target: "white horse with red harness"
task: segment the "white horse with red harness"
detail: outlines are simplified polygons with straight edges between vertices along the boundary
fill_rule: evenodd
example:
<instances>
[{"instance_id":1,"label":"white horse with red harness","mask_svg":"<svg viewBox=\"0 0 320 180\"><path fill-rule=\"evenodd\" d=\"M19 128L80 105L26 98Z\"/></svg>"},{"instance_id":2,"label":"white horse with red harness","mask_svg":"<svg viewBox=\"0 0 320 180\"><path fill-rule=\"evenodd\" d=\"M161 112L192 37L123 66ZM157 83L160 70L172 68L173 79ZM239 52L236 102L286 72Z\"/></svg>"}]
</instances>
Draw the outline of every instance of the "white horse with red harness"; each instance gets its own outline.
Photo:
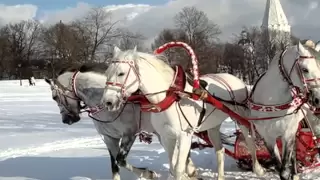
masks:
<instances>
[{"instance_id":1,"label":"white horse with red harness","mask_svg":"<svg viewBox=\"0 0 320 180\"><path fill-rule=\"evenodd\" d=\"M107 83L102 101L110 111L119 110L127 100L140 102L142 111L154 112L151 119L153 127L160 136L162 144L167 152L169 156L170 171L177 180L181 180L184 175L187 157L190 149L193 132L209 131L208 134L216 150L218 167L218 180L224 180L224 149L221 142L220 132L219 132L222 122L229 117L228 114L216 109L215 107L202 101L188 98L181 98L183 91L192 92L193 87L186 81L186 75L179 65L174 69L164 62L159 59L156 55L139 52L132 50L122 51L115 46L113 60L105 74L108 78ZM217 97L233 110L245 116L246 108L245 104L248 97L248 91L245 84L235 76L225 73L219 74L208 74L201 77L202 81L202 86ZM180 46L186 48L192 57L194 68L192 69L197 69L197 60L192 49L187 44L179 42L166 44L169 46ZM242 126L240 127L243 132L250 150L254 150L255 146L253 139L248 134L248 130ZM255 151L252 151L254 170L258 175L263 175L264 170L256 159ZM159 53L167 48L167 45L159 49ZM198 74L194 73L195 79L198 79ZM139 89L140 94L136 94Z\"/></svg>"},{"instance_id":2,"label":"white horse with red harness","mask_svg":"<svg viewBox=\"0 0 320 180\"><path fill-rule=\"evenodd\" d=\"M104 74L105 69L99 64L96 66L90 66L84 65L79 68L72 68L60 72L56 80L45 79L50 86L52 91L52 97L56 102L59 107L63 123L70 125L76 123L80 120L80 113L84 110L80 103L81 101L85 103L86 107L85 112L89 112L89 116L93 119L94 124L99 134L101 134L104 142L107 146L110 156L113 180L120 180L119 166L124 168L131 172L135 173L139 177L143 177L149 179L153 179L157 177L156 173L145 168L140 168L130 165L126 160L128 154L136 138L136 135L142 130L150 133L154 132L153 128L150 122L150 113L146 112L141 113L138 105L131 103L125 106L121 110L114 112L109 112L99 106L105 84L106 78ZM194 174L195 168L191 169L193 165L191 161L188 161L191 173ZM148 134L144 133L138 135L150 135Z\"/></svg>"},{"instance_id":3,"label":"white horse with red harness","mask_svg":"<svg viewBox=\"0 0 320 180\"><path fill-rule=\"evenodd\" d=\"M94 124L99 134L103 135L103 141L107 146L110 156L113 180L120 180L119 167L123 167L129 171L134 173L138 176L148 179L156 179L157 177L156 173L146 168L140 168L133 166L126 162L126 158L138 134L140 141L151 142L151 138L150 133L155 132L150 122L150 112L140 112L141 105L129 103L118 111L110 112L103 108L100 103L103 92L105 86L106 78L104 74L106 68L100 64L86 64L79 67L72 67L61 71L56 80L46 79L44 80L50 85L52 92L52 97L56 102L59 108L63 123L70 125L77 123L80 119L80 113L85 112L89 112L89 117L93 119ZM189 177L194 179L197 175L197 171L188 153L188 157L186 171ZM84 103L85 107L80 105L80 101Z\"/></svg>"},{"instance_id":4,"label":"white horse with red harness","mask_svg":"<svg viewBox=\"0 0 320 180\"><path fill-rule=\"evenodd\" d=\"M319 65L313 54L312 49L307 49L299 43L298 45L289 47L275 57L271 63L267 71L257 82L253 88L247 104L251 110L250 117L257 131L264 139L267 147L272 154L278 160L280 175L281 180L293 179L296 169L293 163L295 160L295 144L296 134L300 121L305 117L307 113L311 113L309 107L316 108L320 108L320 70ZM274 152L276 141L281 136L282 148L282 157L280 157L277 151ZM261 120L267 117L267 120Z\"/></svg>"}]
</instances>

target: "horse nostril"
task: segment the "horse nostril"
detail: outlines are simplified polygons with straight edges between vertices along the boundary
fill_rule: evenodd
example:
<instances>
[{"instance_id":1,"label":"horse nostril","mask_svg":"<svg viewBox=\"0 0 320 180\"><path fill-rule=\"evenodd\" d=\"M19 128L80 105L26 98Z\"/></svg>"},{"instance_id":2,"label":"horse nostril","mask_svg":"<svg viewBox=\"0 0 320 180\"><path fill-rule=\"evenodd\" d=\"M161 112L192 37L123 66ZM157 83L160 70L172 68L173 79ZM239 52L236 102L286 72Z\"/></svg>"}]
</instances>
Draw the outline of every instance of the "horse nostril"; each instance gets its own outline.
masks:
<instances>
[{"instance_id":1,"label":"horse nostril","mask_svg":"<svg viewBox=\"0 0 320 180\"><path fill-rule=\"evenodd\" d=\"M314 100L316 105L319 105L320 100L318 98L314 98L316 99Z\"/></svg>"},{"instance_id":2,"label":"horse nostril","mask_svg":"<svg viewBox=\"0 0 320 180\"><path fill-rule=\"evenodd\" d=\"M109 100L108 102L106 102L107 107L108 106L112 106L112 104Z\"/></svg>"}]
</instances>

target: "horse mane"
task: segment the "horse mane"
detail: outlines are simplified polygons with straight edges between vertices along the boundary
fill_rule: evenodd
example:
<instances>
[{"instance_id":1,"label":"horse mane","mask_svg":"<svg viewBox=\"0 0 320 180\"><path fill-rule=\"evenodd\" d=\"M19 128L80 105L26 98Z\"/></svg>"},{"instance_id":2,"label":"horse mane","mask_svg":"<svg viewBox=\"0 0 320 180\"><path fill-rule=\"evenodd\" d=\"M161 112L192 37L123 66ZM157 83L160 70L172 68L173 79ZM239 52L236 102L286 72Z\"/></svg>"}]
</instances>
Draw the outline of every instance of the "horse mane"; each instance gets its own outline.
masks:
<instances>
[{"instance_id":1,"label":"horse mane","mask_svg":"<svg viewBox=\"0 0 320 180\"><path fill-rule=\"evenodd\" d=\"M142 61L151 66L160 73L164 75L164 79L165 77L168 81L172 81L172 75L173 69L168 62L167 58L165 56L161 55L156 55L148 53L138 52L137 51L138 59L136 60Z\"/></svg>"},{"instance_id":2,"label":"horse mane","mask_svg":"<svg viewBox=\"0 0 320 180\"><path fill-rule=\"evenodd\" d=\"M278 61L283 51L279 52L277 52L274 56L270 62L268 69L273 66L276 67L277 67Z\"/></svg>"},{"instance_id":3,"label":"horse mane","mask_svg":"<svg viewBox=\"0 0 320 180\"><path fill-rule=\"evenodd\" d=\"M88 72L95 72L100 74L104 74L105 71L108 67L109 66L105 63L101 63L92 62L88 63L85 63L81 65L75 64L77 65L71 65L66 67L62 69L61 70L58 74L58 76L67 72L74 72L79 71L83 73Z\"/></svg>"},{"instance_id":4,"label":"horse mane","mask_svg":"<svg viewBox=\"0 0 320 180\"><path fill-rule=\"evenodd\" d=\"M316 51L314 48L309 46L305 44L303 44L303 46L311 55L315 57L316 60L320 60L320 52ZM271 61L269 67L269 68L273 66L276 67L278 66L274 64L278 63L278 59L279 59L282 53L282 51L280 52L278 52ZM298 51L297 46L298 45L291 45L293 46L288 46L288 50L289 48L290 50L294 48L297 52Z\"/></svg>"},{"instance_id":5,"label":"horse mane","mask_svg":"<svg viewBox=\"0 0 320 180\"><path fill-rule=\"evenodd\" d=\"M312 56L314 56L316 60L320 60L320 52L317 51L313 48L306 45L304 45L304 48L308 50Z\"/></svg>"}]
</instances>

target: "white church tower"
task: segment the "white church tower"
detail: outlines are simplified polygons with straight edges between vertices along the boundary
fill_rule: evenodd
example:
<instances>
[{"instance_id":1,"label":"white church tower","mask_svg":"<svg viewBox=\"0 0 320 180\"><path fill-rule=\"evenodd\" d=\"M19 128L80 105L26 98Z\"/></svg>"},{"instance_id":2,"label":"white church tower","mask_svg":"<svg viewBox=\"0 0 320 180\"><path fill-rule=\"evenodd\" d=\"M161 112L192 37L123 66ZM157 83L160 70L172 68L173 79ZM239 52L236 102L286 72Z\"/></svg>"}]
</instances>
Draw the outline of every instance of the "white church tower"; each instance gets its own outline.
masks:
<instances>
[{"instance_id":1,"label":"white church tower","mask_svg":"<svg viewBox=\"0 0 320 180\"><path fill-rule=\"evenodd\" d=\"M280 0L267 0L266 5L265 11L261 28L263 29L261 30L267 30L271 42L277 43L284 43L286 44L290 42L291 27L290 26L287 19L282 7Z\"/></svg>"}]
</instances>

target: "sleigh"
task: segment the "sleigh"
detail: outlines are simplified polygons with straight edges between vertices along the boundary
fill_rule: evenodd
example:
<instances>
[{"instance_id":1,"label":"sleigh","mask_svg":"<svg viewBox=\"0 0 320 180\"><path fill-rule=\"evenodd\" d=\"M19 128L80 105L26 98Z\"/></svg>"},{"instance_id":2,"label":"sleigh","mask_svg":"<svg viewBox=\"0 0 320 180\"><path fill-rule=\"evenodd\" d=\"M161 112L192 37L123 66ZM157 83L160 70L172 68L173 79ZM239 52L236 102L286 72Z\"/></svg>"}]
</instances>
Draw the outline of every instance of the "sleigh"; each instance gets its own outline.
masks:
<instances>
[{"instance_id":1,"label":"sleigh","mask_svg":"<svg viewBox=\"0 0 320 180\"><path fill-rule=\"evenodd\" d=\"M319 154L320 150L318 143L320 140L315 137L306 120L303 120L300 125L296 134L296 166L299 173L320 166L320 161ZM193 57L192 61L193 67L193 92L188 94L189 98L200 99L210 104L220 110L228 114L232 118L242 125L247 126L250 130L250 124L248 120L234 112L224 105L221 100L218 100L217 98L201 88L198 71L197 60ZM234 133L227 138L233 139L232 143L224 143L225 147L225 153L229 156L236 160L239 167L247 170L252 169L251 157L245 142L244 137L240 129L236 129ZM265 145L262 136L261 138L257 132L255 134L256 150L257 157L260 163L267 168L273 167L276 163L271 161L271 157ZM212 148L213 147L207 135L207 132L196 132L195 135L202 141L193 141L191 148L194 149ZM182 47L188 50L191 48L186 48L184 43L180 42L171 42L162 46L155 51L156 54L161 53L167 49L173 47ZM278 139L277 144L281 156L282 148L281 139ZM189 53L191 57L193 56Z\"/></svg>"},{"instance_id":2,"label":"sleigh","mask_svg":"<svg viewBox=\"0 0 320 180\"><path fill-rule=\"evenodd\" d=\"M298 172L303 172L320 166L319 147L315 143L312 132L311 133L310 128L305 126L305 123L302 122L299 128L297 133L296 144L296 158L297 168ZM247 170L251 170L252 168L251 156L246 145L243 135L239 128L228 138L235 138L234 143L224 144L227 146L231 146L233 149L225 148L225 153L229 156L236 160L239 168ZM270 161L271 157L266 147L262 138L256 133L256 149L257 157L259 161L264 167L269 169L275 166L275 162ZM191 148L194 149L214 148L210 141L208 137L206 132L195 133L195 135L204 142L196 141L193 142ZM276 142L281 153L282 145L280 139Z\"/></svg>"}]
</instances>

